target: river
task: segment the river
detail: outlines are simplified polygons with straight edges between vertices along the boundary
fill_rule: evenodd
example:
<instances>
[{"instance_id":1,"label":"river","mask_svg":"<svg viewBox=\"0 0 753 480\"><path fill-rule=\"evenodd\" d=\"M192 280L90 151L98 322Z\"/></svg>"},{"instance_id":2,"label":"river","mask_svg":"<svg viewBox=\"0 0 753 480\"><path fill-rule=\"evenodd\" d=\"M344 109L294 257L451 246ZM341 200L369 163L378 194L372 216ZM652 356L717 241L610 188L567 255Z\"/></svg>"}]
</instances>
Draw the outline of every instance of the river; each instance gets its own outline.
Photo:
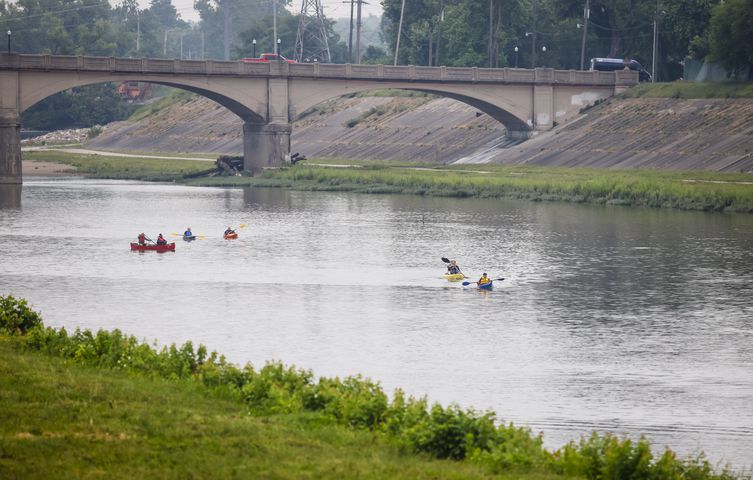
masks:
<instances>
[{"instance_id":1,"label":"river","mask_svg":"<svg viewBox=\"0 0 753 480\"><path fill-rule=\"evenodd\" d=\"M328 376L364 375L380 382L388 393L398 387L441 403L494 410L500 418L544 433L545 444L552 449L593 430L636 436L644 433L658 450L667 445L684 456L704 451L715 464L727 463L740 470L753 464L753 216L517 201L287 191L276 189L225 189L72 178L27 178L23 188L0 187L0 293L26 297L51 327L119 329L150 341L203 343L237 363L279 360ZM179 241L175 253L131 253L128 244L143 230L149 237L183 231L187 226L207 238L190 243ZM442 257L452 257L475 280L484 270L494 277L506 277L488 293L444 281ZM234 242L220 238L227 225L249 224Z\"/></svg>"}]
</instances>

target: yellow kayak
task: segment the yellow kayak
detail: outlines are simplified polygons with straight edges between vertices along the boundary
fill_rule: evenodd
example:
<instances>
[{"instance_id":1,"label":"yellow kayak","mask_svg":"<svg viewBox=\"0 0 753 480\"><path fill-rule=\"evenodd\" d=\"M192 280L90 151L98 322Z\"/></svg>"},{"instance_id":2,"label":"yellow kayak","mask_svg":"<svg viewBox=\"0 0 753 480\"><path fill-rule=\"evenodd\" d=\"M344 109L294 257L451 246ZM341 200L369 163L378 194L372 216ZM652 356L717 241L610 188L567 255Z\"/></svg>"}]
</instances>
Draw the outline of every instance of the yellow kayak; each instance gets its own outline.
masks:
<instances>
[{"instance_id":1,"label":"yellow kayak","mask_svg":"<svg viewBox=\"0 0 753 480\"><path fill-rule=\"evenodd\" d=\"M463 274L452 274L446 273L442 276L448 281L453 282L460 281L466 278Z\"/></svg>"}]
</instances>

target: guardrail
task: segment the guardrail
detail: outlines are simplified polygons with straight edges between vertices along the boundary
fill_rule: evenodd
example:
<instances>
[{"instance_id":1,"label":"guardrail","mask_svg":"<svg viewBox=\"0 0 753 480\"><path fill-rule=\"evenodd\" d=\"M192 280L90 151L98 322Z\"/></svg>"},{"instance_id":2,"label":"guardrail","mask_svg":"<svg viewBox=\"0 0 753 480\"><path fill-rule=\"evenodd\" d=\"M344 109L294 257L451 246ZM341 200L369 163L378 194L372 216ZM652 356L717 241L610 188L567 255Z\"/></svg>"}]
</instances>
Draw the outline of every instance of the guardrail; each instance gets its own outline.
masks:
<instances>
[{"instance_id":1,"label":"guardrail","mask_svg":"<svg viewBox=\"0 0 753 480\"><path fill-rule=\"evenodd\" d=\"M543 68L531 69L506 68L494 69L471 67L442 67L339 64L264 62L247 63L240 61L192 60L74 56L34 55L1 53L0 58L0 70L87 71L96 72L154 74L248 76L259 76L372 80L381 81L433 82L448 83L497 83L595 85L614 85L627 86L638 84L638 72L626 70L612 72L561 70Z\"/></svg>"}]
</instances>

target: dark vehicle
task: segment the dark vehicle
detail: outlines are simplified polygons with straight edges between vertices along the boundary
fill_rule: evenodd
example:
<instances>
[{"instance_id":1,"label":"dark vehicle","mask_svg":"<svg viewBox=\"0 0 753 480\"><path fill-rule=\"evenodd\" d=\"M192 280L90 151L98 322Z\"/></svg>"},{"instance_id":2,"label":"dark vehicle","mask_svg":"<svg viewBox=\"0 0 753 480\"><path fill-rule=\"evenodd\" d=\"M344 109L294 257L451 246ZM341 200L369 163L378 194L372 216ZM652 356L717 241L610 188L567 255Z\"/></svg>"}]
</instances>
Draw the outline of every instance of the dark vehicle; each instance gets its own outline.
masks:
<instances>
[{"instance_id":1,"label":"dark vehicle","mask_svg":"<svg viewBox=\"0 0 753 480\"><path fill-rule=\"evenodd\" d=\"M615 58L591 58L591 70L604 71L611 71L622 70L626 68L633 71L637 71L639 75L639 81L644 82L651 82L651 75L637 60L626 60Z\"/></svg>"}]
</instances>

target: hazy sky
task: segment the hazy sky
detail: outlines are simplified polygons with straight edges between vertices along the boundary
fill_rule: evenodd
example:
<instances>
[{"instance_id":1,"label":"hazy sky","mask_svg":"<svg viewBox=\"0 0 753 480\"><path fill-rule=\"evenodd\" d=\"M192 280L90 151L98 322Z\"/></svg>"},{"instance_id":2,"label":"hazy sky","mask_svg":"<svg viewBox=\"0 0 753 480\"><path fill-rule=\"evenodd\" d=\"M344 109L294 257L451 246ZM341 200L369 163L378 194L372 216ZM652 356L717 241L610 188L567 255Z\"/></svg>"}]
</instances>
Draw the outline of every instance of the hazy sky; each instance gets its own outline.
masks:
<instances>
[{"instance_id":1,"label":"hazy sky","mask_svg":"<svg viewBox=\"0 0 753 480\"><path fill-rule=\"evenodd\" d=\"M350 16L350 2L346 3L342 0L321 0L325 15L330 18L345 18ZM193 10L194 0L172 0L173 5L175 6L182 19L190 21L199 21L198 13ZM381 15L381 7L380 0L370 0L369 3L362 6L362 16L375 15ZM300 9L302 5L302 0L292 0L291 10L297 13ZM149 4L149 0L139 0L139 4L141 8L148 8Z\"/></svg>"}]
</instances>

